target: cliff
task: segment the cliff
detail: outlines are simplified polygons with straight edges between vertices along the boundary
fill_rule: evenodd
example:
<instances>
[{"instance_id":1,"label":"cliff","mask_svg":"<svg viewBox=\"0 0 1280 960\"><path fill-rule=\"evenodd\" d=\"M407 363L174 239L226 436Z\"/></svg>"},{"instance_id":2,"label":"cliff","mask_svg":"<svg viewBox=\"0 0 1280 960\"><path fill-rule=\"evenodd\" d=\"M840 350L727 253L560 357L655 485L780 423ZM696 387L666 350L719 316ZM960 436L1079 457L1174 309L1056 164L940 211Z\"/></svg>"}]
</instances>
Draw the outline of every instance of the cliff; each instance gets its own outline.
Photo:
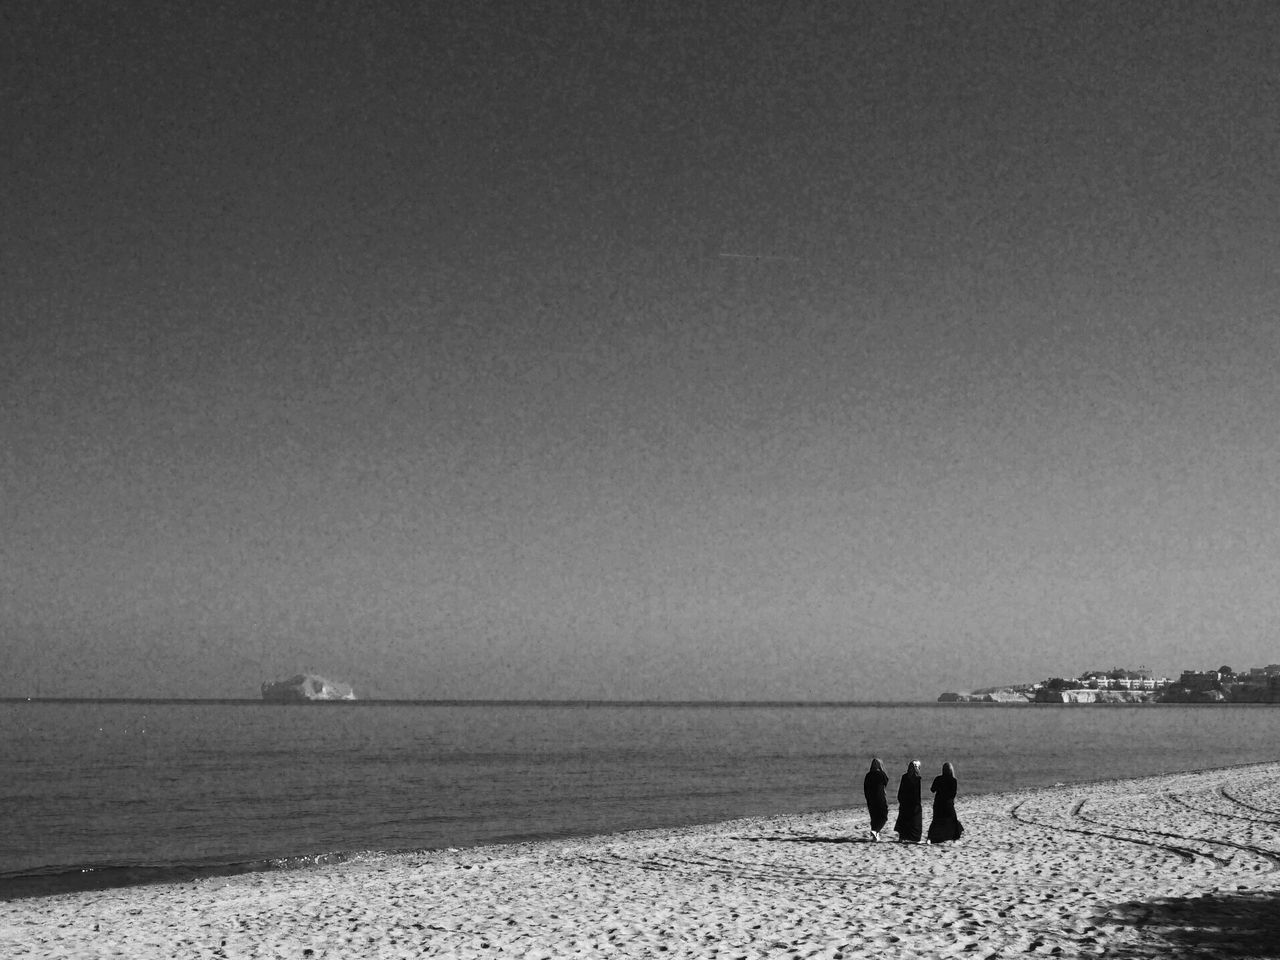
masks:
<instances>
[{"instance_id":1,"label":"cliff","mask_svg":"<svg viewBox=\"0 0 1280 960\"><path fill-rule=\"evenodd\" d=\"M1160 696L1154 691L1097 690L1093 689L1072 689L1052 691L1043 688L1035 692L1034 703L1139 703L1156 702Z\"/></svg>"},{"instance_id":2,"label":"cliff","mask_svg":"<svg viewBox=\"0 0 1280 960\"><path fill-rule=\"evenodd\" d=\"M1272 678L1268 678L1267 682L1248 681L1238 682L1225 682L1208 689L1195 689L1180 685L1170 686L1161 698L1162 702L1181 703L1280 703L1280 681L1272 682Z\"/></svg>"},{"instance_id":3,"label":"cliff","mask_svg":"<svg viewBox=\"0 0 1280 960\"><path fill-rule=\"evenodd\" d=\"M264 682L260 687L263 700L275 702L299 702L337 700L355 700L354 691L350 685L311 674L300 674L285 680Z\"/></svg>"},{"instance_id":4,"label":"cliff","mask_svg":"<svg viewBox=\"0 0 1280 960\"><path fill-rule=\"evenodd\" d=\"M949 692L941 694L938 698L938 702L970 702L993 703L1030 703L1031 697L1030 693L1017 689L993 689L993 690L964 693Z\"/></svg>"},{"instance_id":5,"label":"cliff","mask_svg":"<svg viewBox=\"0 0 1280 960\"><path fill-rule=\"evenodd\" d=\"M1143 703L1156 701L1160 696L1154 691L1142 691L1075 689L1052 691L1042 688L1034 691L1025 686L1018 686L963 693L948 692L938 696L938 702L1021 703Z\"/></svg>"}]
</instances>

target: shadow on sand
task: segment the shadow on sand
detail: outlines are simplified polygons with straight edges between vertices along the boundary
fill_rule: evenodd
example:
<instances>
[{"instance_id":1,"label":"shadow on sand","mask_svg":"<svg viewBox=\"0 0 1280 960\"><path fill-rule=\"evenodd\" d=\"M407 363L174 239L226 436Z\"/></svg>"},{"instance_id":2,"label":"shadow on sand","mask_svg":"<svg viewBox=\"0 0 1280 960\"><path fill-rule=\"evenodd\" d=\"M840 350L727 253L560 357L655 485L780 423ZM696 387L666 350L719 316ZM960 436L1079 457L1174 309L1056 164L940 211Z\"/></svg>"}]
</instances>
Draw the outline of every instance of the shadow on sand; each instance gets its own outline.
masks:
<instances>
[{"instance_id":1,"label":"shadow on sand","mask_svg":"<svg viewBox=\"0 0 1280 960\"><path fill-rule=\"evenodd\" d=\"M812 835L775 835L773 836L737 836L730 839L747 842L776 842L826 844L857 844L896 843L897 841L886 838L876 842L869 837L832 836Z\"/></svg>"},{"instance_id":2,"label":"shadow on sand","mask_svg":"<svg viewBox=\"0 0 1280 960\"><path fill-rule=\"evenodd\" d=\"M1158 930L1160 936L1167 940L1173 954L1212 957L1280 958L1280 891L1239 891L1235 892L1218 892L1196 897L1179 898L1173 897L1121 903L1110 908L1108 915L1113 921Z\"/></svg>"}]
</instances>

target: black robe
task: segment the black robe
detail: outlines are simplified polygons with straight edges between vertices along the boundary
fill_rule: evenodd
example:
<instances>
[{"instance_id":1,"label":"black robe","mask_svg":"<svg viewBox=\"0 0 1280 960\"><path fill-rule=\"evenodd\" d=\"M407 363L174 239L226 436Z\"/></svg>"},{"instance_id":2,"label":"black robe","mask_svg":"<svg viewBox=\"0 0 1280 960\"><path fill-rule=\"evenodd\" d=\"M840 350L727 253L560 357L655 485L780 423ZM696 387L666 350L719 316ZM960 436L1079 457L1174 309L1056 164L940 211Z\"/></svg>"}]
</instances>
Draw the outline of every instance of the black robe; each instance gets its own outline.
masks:
<instances>
[{"instance_id":1,"label":"black robe","mask_svg":"<svg viewBox=\"0 0 1280 960\"><path fill-rule=\"evenodd\" d=\"M887 774L880 768L873 768L864 776L864 795L871 822L871 829L877 833L884 828L888 818L888 802L886 796L886 789L888 781Z\"/></svg>"},{"instance_id":2,"label":"black robe","mask_svg":"<svg viewBox=\"0 0 1280 960\"><path fill-rule=\"evenodd\" d=\"M932 819L928 831L928 838L933 844L961 839L963 828L957 817L954 805L958 785L955 777L943 773L934 779L931 789L934 794Z\"/></svg>"},{"instance_id":3,"label":"black robe","mask_svg":"<svg viewBox=\"0 0 1280 960\"><path fill-rule=\"evenodd\" d=\"M913 769L909 769L901 778L898 790L898 813L894 828L901 841L920 841L922 831L921 778Z\"/></svg>"}]
</instances>

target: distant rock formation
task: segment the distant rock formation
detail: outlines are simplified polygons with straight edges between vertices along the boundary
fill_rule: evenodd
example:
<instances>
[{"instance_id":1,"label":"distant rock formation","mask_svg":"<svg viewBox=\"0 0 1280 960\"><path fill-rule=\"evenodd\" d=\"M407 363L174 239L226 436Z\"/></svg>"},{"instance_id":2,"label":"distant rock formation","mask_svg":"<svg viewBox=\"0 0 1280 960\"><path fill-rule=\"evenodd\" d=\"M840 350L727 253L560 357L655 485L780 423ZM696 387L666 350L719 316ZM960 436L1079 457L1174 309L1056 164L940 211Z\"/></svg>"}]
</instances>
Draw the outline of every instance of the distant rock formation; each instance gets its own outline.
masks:
<instances>
[{"instance_id":1,"label":"distant rock formation","mask_svg":"<svg viewBox=\"0 0 1280 960\"><path fill-rule=\"evenodd\" d=\"M1219 703L1228 701L1241 702L1260 702L1244 697L1230 697L1221 689L1191 689L1181 686L1172 686L1165 690L1161 698L1161 702L1172 703Z\"/></svg>"},{"instance_id":2,"label":"distant rock formation","mask_svg":"<svg viewBox=\"0 0 1280 960\"><path fill-rule=\"evenodd\" d=\"M1006 688L999 688L971 693L945 692L938 697L938 702L989 703L1025 703L1030 702L1031 696L1029 692L1020 689Z\"/></svg>"},{"instance_id":3,"label":"distant rock formation","mask_svg":"<svg viewBox=\"0 0 1280 960\"><path fill-rule=\"evenodd\" d=\"M1026 703L1030 701L1031 696L1023 691L1013 690L997 690L981 694L979 698L981 702L1012 703Z\"/></svg>"},{"instance_id":4,"label":"distant rock formation","mask_svg":"<svg viewBox=\"0 0 1280 960\"><path fill-rule=\"evenodd\" d=\"M353 689L349 684L329 680L314 674L300 674L285 680L264 682L261 686L262 698L267 701L278 702L300 702L334 700L356 700Z\"/></svg>"},{"instance_id":5,"label":"distant rock formation","mask_svg":"<svg viewBox=\"0 0 1280 960\"><path fill-rule=\"evenodd\" d=\"M1090 689L1072 689L1056 690L1042 689L1035 692L1035 703L1093 703L1098 702L1098 691Z\"/></svg>"},{"instance_id":6,"label":"distant rock formation","mask_svg":"<svg viewBox=\"0 0 1280 960\"><path fill-rule=\"evenodd\" d=\"M1053 691L1046 689L1041 689L1035 692L1034 703L1097 703L1101 704L1144 703L1157 702L1158 694L1154 691L1099 690L1089 689L1070 689Z\"/></svg>"}]
</instances>

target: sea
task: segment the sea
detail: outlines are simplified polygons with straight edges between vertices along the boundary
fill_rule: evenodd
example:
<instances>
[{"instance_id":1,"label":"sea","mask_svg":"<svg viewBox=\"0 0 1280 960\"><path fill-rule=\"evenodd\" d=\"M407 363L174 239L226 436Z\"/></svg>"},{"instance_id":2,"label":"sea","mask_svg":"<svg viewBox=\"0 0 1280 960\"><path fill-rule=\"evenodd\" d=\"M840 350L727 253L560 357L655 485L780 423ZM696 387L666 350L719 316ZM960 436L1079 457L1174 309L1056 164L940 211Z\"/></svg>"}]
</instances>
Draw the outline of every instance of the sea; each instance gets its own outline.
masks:
<instances>
[{"instance_id":1,"label":"sea","mask_svg":"<svg viewBox=\"0 0 1280 960\"><path fill-rule=\"evenodd\" d=\"M303 866L377 854L559 838L847 808L860 824L862 778L873 756L881 758L893 782L911 759L919 759L927 782L947 760L955 765L962 796L1070 782L1114 779L1280 759L1280 707L1273 705L1117 705L410 702L370 701L282 704L253 701L4 701L0 711L0 899L98 887Z\"/></svg>"}]
</instances>

